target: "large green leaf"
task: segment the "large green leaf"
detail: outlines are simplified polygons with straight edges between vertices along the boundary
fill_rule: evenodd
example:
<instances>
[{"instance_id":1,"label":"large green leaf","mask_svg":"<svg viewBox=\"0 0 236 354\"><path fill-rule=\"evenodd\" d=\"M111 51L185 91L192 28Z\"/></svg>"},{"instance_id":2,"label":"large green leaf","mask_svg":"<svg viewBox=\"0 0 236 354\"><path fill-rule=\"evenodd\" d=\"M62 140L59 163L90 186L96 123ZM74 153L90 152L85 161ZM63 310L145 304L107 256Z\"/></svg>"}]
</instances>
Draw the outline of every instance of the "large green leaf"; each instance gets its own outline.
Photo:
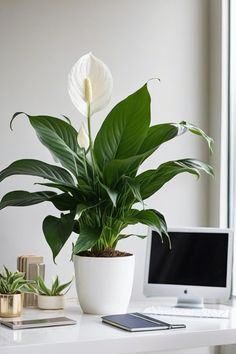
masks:
<instances>
[{"instance_id":1,"label":"large green leaf","mask_svg":"<svg viewBox=\"0 0 236 354\"><path fill-rule=\"evenodd\" d=\"M180 124L170 123L163 123L165 124L160 124L152 126L149 129L147 135L142 144L138 152L140 154L144 154L148 152L150 154L154 151L162 144L174 138L178 135L183 134L187 129L182 126L180 122Z\"/></svg>"},{"instance_id":2,"label":"large green leaf","mask_svg":"<svg viewBox=\"0 0 236 354\"><path fill-rule=\"evenodd\" d=\"M209 137L199 128L191 124L184 122L179 123L169 123L156 125L149 128L147 135L139 149L138 153L131 157L124 159L112 159L105 165L103 173L104 177L104 183L110 187L114 187L119 181L122 176L126 175L134 177L139 167L159 146L168 141L178 136L183 134L188 131L203 137L207 142L210 149L212 149L213 140Z\"/></svg>"},{"instance_id":3,"label":"large green leaf","mask_svg":"<svg viewBox=\"0 0 236 354\"><path fill-rule=\"evenodd\" d=\"M78 188L75 186L66 184L54 183L36 183L34 184L41 185L49 187L56 189L58 189L63 192L69 193L73 195L78 196Z\"/></svg>"},{"instance_id":4,"label":"large green leaf","mask_svg":"<svg viewBox=\"0 0 236 354\"><path fill-rule=\"evenodd\" d=\"M71 210L76 210L76 209L78 202L78 201L69 194L67 193L63 193L58 195L53 196L50 200L58 210L62 211Z\"/></svg>"},{"instance_id":5,"label":"large green leaf","mask_svg":"<svg viewBox=\"0 0 236 354\"><path fill-rule=\"evenodd\" d=\"M127 176L124 178L124 182L125 182L127 186L129 191L131 192L132 198L135 202L140 202L143 206L144 208L144 205L141 194L140 193L140 186L134 178L131 178ZM126 195L126 200L128 200L128 198Z\"/></svg>"},{"instance_id":6,"label":"large green leaf","mask_svg":"<svg viewBox=\"0 0 236 354\"><path fill-rule=\"evenodd\" d=\"M125 218L125 222L129 225L130 224L135 224L139 223L147 225L157 231L161 238L163 234L167 235L167 229L165 221L164 216L155 210L154 209L142 210L141 211L134 209L132 209L129 215Z\"/></svg>"},{"instance_id":7,"label":"large green leaf","mask_svg":"<svg viewBox=\"0 0 236 354\"><path fill-rule=\"evenodd\" d=\"M73 231L74 219L74 213L64 215L62 213L61 218L59 218L52 216L48 216L44 219L43 224L43 231L47 242L51 249L53 254L53 259L55 263L55 259Z\"/></svg>"},{"instance_id":8,"label":"large green leaf","mask_svg":"<svg viewBox=\"0 0 236 354\"><path fill-rule=\"evenodd\" d=\"M146 83L143 87L116 105L108 115L104 121L96 137L94 145L94 154L97 162L100 168L103 169L104 165L111 160L116 159L126 159L136 154L146 136L150 122L150 97Z\"/></svg>"},{"instance_id":9,"label":"large green leaf","mask_svg":"<svg viewBox=\"0 0 236 354\"><path fill-rule=\"evenodd\" d=\"M162 164L155 170L149 170L144 172L136 177L136 181L140 184L140 192L143 199L145 199L149 197L159 190L162 186L178 174L186 172L195 175L199 178L200 171L204 171L208 174L213 176L213 172L212 167L205 163L201 161L194 159L181 159L183 160L170 161Z\"/></svg>"},{"instance_id":10,"label":"large green leaf","mask_svg":"<svg viewBox=\"0 0 236 354\"><path fill-rule=\"evenodd\" d=\"M137 237L141 239L143 239L147 238L147 235L131 234L120 234L117 238L117 242L124 239L131 237Z\"/></svg>"},{"instance_id":11,"label":"large green leaf","mask_svg":"<svg viewBox=\"0 0 236 354\"><path fill-rule=\"evenodd\" d=\"M143 159L143 155L135 155L135 156L127 158L128 159L114 159L110 161L105 165L103 174L104 182L105 184L111 188L114 188L123 176L132 174L136 169L139 165Z\"/></svg>"},{"instance_id":12,"label":"large green leaf","mask_svg":"<svg viewBox=\"0 0 236 354\"><path fill-rule=\"evenodd\" d=\"M25 113L28 118L32 126L35 130L38 137L42 144L46 146L52 154L54 158L59 160L61 164L72 172L76 177L78 174L78 166L79 160L78 153L77 132L71 125L64 121L60 119L54 117L41 115L42 116L31 116ZM17 112L13 117L13 119L18 115L23 112Z\"/></svg>"},{"instance_id":13,"label":"large green leaf","mask_svg":"<svg viewBox=\"0 0 236 354\"><path fill-rule=\"evenodd\" d=\"M73 251L74 254L78 254L83 251L89 250L90 249L95 245L98 240L100 236L101 232L98 228L93 228L87 225L82 224L80 227L80 233L76 243L74 246Z\"/></svg>"},{"instance_id":14,"label":"large green leaf","mask_svg":"<svg viewBox=\"0 0 236 354\"><path fill-rule=\"evenodd\" d=\"M13 191L8 193L2 198L2 199L0 203L0 209L2 209L9 206L28 206L44 202L44 201L48 201L50 200L58 194L55 193L50 191L46 191L34 192L31 193L27 191Z\"/></svg>"},{"instance_id":15,"label":"large green leaf","mask_svg":"<svg viewBox=\"0 0 236 354\"><path fill-rule=\"evenodd\" d=\"M15 175L28 175L41 177L57 183L65 184L74 185L73 179L69 172L62 168L58 166L52 165L39 160L29 159L21 159L23 160L18 160L14 162L6 168L0 172L0 181L1 181L10 176Z\"/></svg>"},{"instance_id":16,"label":"large green leaf","mask_svg":"<svg viewBox=\"0 0 236 354\"><path fill-rule=\"evenodd\" d=\"M110 188L99 181L99 184L104 191L105 189L106 194L110 197L109 198L111 201L114 207L116 206L116 205L118 194L115 190L110 189Z\"/></svg>"},{"instance_id":17,"label":"large green leaf","mask_svg":"<svg viewBox=\"0 0 236 354\"><path fill-rule=\"evenodd\" d=\"M189 131L194 134L198 135L205 139L207 143L210 150L212 151L213 139L208 136L205 132L193 124L182 121L183 122L177 123L167 123L155 125L150 127L148 131L147 135L142 144L138 152L138 154L150 153L145 156L148 157L154 151L162 144L168 141Z\"/></svg>"}]
</instances>

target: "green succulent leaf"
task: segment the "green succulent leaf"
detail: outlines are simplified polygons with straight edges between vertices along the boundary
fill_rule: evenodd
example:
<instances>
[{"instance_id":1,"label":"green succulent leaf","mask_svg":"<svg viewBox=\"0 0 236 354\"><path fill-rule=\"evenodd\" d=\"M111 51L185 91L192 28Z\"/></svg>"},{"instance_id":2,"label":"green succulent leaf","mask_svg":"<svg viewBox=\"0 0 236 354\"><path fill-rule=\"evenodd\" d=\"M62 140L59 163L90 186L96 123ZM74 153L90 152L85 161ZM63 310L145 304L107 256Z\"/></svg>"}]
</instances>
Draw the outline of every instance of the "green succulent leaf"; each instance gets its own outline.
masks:
<instances>
[{"instance_id":1,"label":"green succulent leaf","mask_svg":"<svg viewBox=\"0 0 236 354\"><path fill-rule=\"evenodd\" d=\"M41 295L45 295L50 296L51 292L49 288L48 289L42 277L38 276L37 281L37 285L39 292Z\"/></svg>"},{"instance_id":2,"label":"green succulent leaf","mask_svg":"<svg viewBox=\"0 0 236 354\"><path fill-rule=\"evenodd\" d=\"M44 219L43 224L43 231L47 242L51 249L53 254L53 259L55 263L55 259L73 231L74 219L74 214L70 213L65 215L62 214L61 218L59 218L52 216L48 216Z\"/></svg>"},{"instance_id":3,"label":"green succulent leaf","mask_svg":"<svg viewBox=\"0 0 236 354\"><path fill-rule=\"evenodd\" d=\"M59 285L59 280L58 276L56 276L55 281L52 283L51 294L54 295L56 294L57 289Z\"/></svg>"},{"instance_id":4,"label":"green succulent leaf","mask_svg":"<svg viewBox=\"0 0 236 354\"><path fill-rule=\"evenodd\" d=\"M35 192L31 193L27 191L14 191L7 193L2 199L0 203L0 209L2 209L9 206L28 206L40 203L47 201L53 200L53 197L57 196L57 194L53 192L49 191L45 191Z\"/></svg>"},{"instance_id":5,"label":"green succulent leaf","mask_svg":"<svg viewBox=\"0 0 236 354\"><path fill-rule=\"evenodd\" d=\"M24 278L25 274L21 272L15 271L17 272L11 272L8 268L4 266L4 271L0 273L0 294L13 294L17 293L22 292L24 287L27 285L28 281Z\"/></svg>"},{"instance_id":6,"label":"green succulent leaf","mask_svg":"<svg viewBox=\"0 0 236 354\"><path fill-rule=\"evenodd\" d=\"M151 99L147 87L147 83L143 87L116 105L108 115L104 121L96 137L94 144L94 153L97 163L101 170L103 170L104 166L110 161L114 159L125 159L136 155L148 131L150 122L150 105Z\"/></svg>"},{"instance_id":7,"label":"green succulent leaf","mask_svg":"<svg viewBox=\"0 0 236 354\"><path fill-rule=\"evenodd\" d=\"M69 172L62 168L58 166L52 165L39 160L29 159L21 159L23 160L18 160L14 162L6 168L0 172L0 181L1 181L10 176L15 175L25 175L36 176L44 178L57 183L65 184L74 185L73 179Z\"/></svg>"},{"instance_id":8,"label":"green succulent leaf","mask_svg":"<svg viewBox=\"0 0 236 354\"><path fill-rule=\"evenodd\" d=\"M27 293L36 293L35 286L35 284L28 283L28 284L23 287L24 292Z\"/></svg>"},{"instance_id":9,"label":"green succulent leaf","mask_svg":"<svg viewBox=\"0 0 236 354\"><path fill-rule=\"evenodd\" d=\"M69 287L71 284L73 279L70 281L64 284L60 284L59 278L57 275L53 282L51 287L47 287L45 282L42 277L38 276L37 280L36 282L32 284L28 283L25 287L25 291L29 293L40 294L38 295L55 296L63 295L66 293L62 294L63 290L64 290Z\"/></svg>"},{"instance_id":10,"label":"green succulent leaf","mask_svg":"<svg viewBox=\"0 0 236 354\"><path fill-rule=\"evenodd\" d=\"M58 284L58 286L55 291L56 294L59 295L67 288L68 288L66 292L64 292L64 296L70 289L70 286L72 282L73 278L72 280L64 284Z\"/></svg>"},{"instance_id":11,"label":"green succulent leaf","mask_svg":"<svg viewBox=\"0 0 236 354\"><path fill-rule=\"evenodd\" d=\"M212 167L205 163L201 161L194 159L181 159L183 160L170 161L162 164L155 170L149 170L144 172L136 177L136 181L140 184L140 192L143 199L145 199L149 197L159 190L162 186L173 178L178 174L186 172L194 175L198 177L200 176L200 172L203 171L208 174L213 176L213 171Z\"/></svg>"}]
</instances>

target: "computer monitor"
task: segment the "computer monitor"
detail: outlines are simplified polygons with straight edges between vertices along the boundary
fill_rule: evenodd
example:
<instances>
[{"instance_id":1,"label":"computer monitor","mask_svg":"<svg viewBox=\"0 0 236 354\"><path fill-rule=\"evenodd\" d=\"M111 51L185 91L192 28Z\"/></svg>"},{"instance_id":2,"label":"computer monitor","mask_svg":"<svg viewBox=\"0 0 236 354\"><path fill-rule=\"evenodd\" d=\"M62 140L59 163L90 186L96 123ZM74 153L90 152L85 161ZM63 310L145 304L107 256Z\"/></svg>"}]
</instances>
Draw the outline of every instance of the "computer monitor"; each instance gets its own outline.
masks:
<instances>
[{"instance_id":1,"label":"computer monitor","mask_svg":"<svg viewBox=\"0 0 236 354\"><path fill-rule=\"evenodd\" d=\"M229 299L231 292L231 282L232 266L233 234L232 230L227 229L209 228L178 228L168 230L171 242L171 250L167 241L162 242L160 236L150 228L149 230L144 285L144 294L147 296L156 296L177 297L177 306L186 307L203 307L203 302L214 302L225 301Z\"/></svg>"}]
</instances>

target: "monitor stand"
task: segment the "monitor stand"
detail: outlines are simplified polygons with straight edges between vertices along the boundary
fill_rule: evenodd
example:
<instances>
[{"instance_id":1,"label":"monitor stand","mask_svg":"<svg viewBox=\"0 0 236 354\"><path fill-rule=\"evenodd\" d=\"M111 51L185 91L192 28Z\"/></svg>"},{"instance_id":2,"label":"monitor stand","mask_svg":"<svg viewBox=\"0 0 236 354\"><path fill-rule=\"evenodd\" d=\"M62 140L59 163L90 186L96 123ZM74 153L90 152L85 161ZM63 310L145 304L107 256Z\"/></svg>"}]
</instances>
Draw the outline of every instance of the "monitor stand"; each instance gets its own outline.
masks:
<instances>
[{"instance_id":1,"label":"monitor stand","mask_svg":"<svg viewBox=\"0 0 236 354\"><path fill-rule=\"evenodd\" d=\"M177 303L175 307L182 308L203 308L204 306L203 298L197 298L199 297L194 298L188 297L182 297L177 298Z\"/></svg>"}]
</instances>

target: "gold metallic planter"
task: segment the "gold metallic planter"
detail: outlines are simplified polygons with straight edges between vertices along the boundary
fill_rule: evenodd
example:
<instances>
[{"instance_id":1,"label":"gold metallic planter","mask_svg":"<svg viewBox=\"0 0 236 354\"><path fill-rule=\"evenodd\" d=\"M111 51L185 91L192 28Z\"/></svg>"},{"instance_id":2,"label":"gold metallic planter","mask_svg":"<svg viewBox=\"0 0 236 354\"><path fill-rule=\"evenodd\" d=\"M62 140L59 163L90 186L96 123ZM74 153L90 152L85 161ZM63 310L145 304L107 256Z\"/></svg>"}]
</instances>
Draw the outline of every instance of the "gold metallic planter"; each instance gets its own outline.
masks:
<instances>
[{"instance_id":1,"label":"gold metallic planter","mask_svg":"<svg viewBox=\"0 0 236 354\"><path fill-rule=\"evenodd\" d=\"M21 315L22 309L22 305L23 301L22 294L18 293L20 294L0 294L0 317L18 317Z\"/></svg>"}]
</instances>

